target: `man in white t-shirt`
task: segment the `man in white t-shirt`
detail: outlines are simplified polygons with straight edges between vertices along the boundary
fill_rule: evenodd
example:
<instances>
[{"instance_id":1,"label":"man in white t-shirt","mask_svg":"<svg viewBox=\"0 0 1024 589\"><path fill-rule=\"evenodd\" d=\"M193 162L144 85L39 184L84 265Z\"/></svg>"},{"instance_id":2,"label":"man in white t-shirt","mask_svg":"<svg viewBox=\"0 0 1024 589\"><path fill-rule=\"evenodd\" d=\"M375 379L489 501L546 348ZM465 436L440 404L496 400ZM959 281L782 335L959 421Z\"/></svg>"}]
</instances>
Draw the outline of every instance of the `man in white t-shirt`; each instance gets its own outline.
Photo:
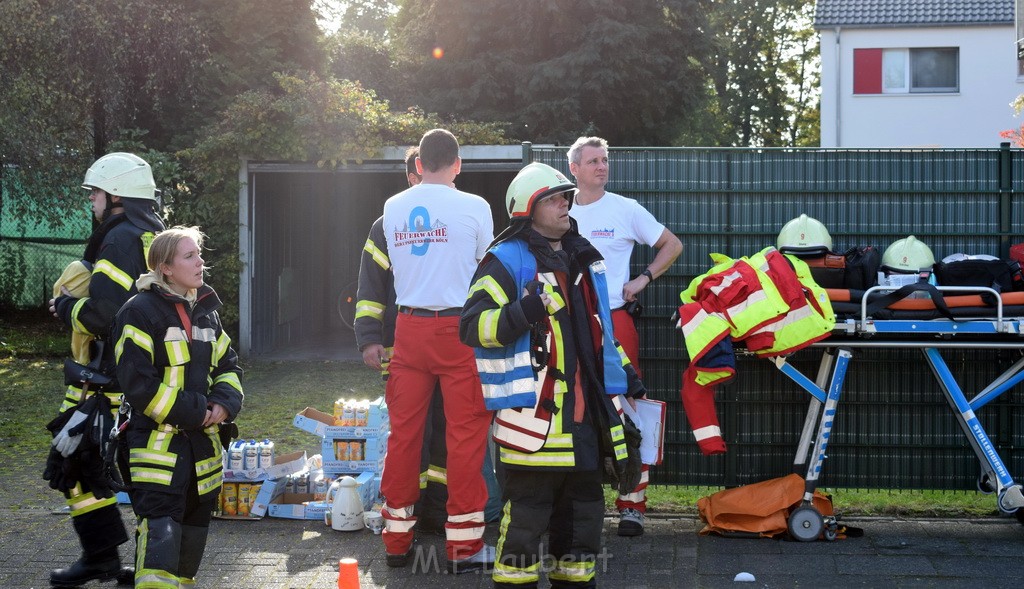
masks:
<instances>
[{"instance_id":1,"label":"man in white t-shirt","mask_svg":"<svg viewBox=\"0 0 1024 589\"><path fill-rule=\"evenodd\" d=\"M488 494L482 471L491 413L485 409L473 350L459 340L459 317L477 266L494 235L490 206L483 198L454 189L454 180L461 170L458 141L449 131L434 128L421 138L416 166L423 182L392 197L384 205L383 228L393 271L398 312L394 348L385 394L392 426L380 489L386 500L382 512L385 522L383 537L389 567L406 566L413 549L414 506L419 496L420 461L425 419L435 385L440 381L446 422L448 500L447 504L446 551L449 572L459 573L493 566L494 548L483 543L484 510Z\"/></svg>"},{"instance_id":2,"label":"man in white t-shirt","mask_svg":"<svg viewBox=\"0 0 1024 589\"><path fill-rule=\"evenodd\" d=\"M658 277L666 271L682 252L682 242L637 201L605 191L609 170L607 141L598 137L580 137L568 151L569 167L579 189L569 214L577 221L579 233L593 244L604 257L607 269L610 306L612 310L613 332L638 374L642 375L639 359L639 340L634 317L628 310L638 305L637 296ZM645 464L640 483L633 492L617 497L616 506L620 514L618 536L642 536L646 501L645 491L648 483L648 469ZM635 243L652 246L656 251L654 259L638 276L631 278L629 265Z\"/></svg>"}]
</instances>

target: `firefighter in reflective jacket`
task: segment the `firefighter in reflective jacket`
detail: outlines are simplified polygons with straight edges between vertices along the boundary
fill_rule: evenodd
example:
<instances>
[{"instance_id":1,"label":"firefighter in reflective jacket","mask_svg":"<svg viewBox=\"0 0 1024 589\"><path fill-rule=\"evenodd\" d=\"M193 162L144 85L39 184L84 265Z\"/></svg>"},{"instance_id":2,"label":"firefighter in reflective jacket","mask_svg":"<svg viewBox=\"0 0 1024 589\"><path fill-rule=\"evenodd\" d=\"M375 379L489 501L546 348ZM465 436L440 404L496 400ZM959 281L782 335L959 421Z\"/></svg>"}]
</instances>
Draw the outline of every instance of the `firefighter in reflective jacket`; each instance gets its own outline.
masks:
<instances>
[{"instance_id":1,"label":"firefighter in reflective jacket","mask_svg":"<svg viewBox=\"0 0 1024 589\"><path fill-rule=\"evenodd\" d=\"M602 477L606 457L624 474L630 453L616 405L628 388L623 354L610 333L601 329L611 325L603 261L595 248L577 233L567 213L576 188L564 175L544 164L534 163L522 169L509 186L506 199L512 225L497 238L477 270L460 323L461 340L475 349L487 409L497 409L493 433L505 471L503 515L493 578L495 587L537 587L542 564L552 563L547 575L553 587L595 587L595 559L600 547L604 508ZM634 459L630 475L619 482L630 490L639 479L639 461ZM549 530L551 561L539 552L542 535ZM632 429L631 441L639 443Z\"/></svg>"},{"instance_id":2,"label":"firefighter in reflective jacket","mask_svg":"<svg viewBox=\"0 0 1024 589\"><path fill-rule=\"evenodd\" d=\"M88 190L93 214L98 225L90 236L83 258L86 267L91 268L87 296L74 296L67 286L59 286L57 295L49 301L49 310L81 338L94 338L107 343L91 348L102 357L90 357L86 363L99 360L100 373L114 377L114 349L108 339L113 318L123 303L136 293L134 279L146 271L146 250L155 233L165 228L154 209L157 202L155 184L150 165L132 153L109 153L95 161L86 172L82 187ZM52 450L44 477L65 492L74 527L82 546L83 555L69 567L52 571L50 581L53 586L74 587L90 581L118 578L119 582L131 582L131 568L122 571L117 546L129 540L114 495L106 485L102 469L102 458L85 450L86 444L73 443L75 450L62 443L64 454ZM96 392L77 383L68 385L60 410L65 415ZM67 481L56 485L52 472L61 460L75 462L75 469L92 472L81 482ZM116 378L102 389L115 413L120 404L121 392ZM55 433L54 444L60 444L74 428L75 415L71 415L64 429Z\"/></svg>"},{"instance_id":3,"label":"firefighter in reflective jacket","mask_svg":"<svg viewBox=\"0 0 1024 589\"><path fill-rule=\"evenodd\" d=\"M236 355L216 313L221 303L214 290L203 282L202 235L197 228L176 227L158 234L150 249L149 264L154 270L138 278L138 293L117 313L113 334L116 339L117 372L132 412L125 435L128 449L133 508L138 519L135 587L170 588L193 585L205 548L209 524L222 482L222 458L221 425L234 419L240 411L243 398Z\"/></svg>"}]
</instances>

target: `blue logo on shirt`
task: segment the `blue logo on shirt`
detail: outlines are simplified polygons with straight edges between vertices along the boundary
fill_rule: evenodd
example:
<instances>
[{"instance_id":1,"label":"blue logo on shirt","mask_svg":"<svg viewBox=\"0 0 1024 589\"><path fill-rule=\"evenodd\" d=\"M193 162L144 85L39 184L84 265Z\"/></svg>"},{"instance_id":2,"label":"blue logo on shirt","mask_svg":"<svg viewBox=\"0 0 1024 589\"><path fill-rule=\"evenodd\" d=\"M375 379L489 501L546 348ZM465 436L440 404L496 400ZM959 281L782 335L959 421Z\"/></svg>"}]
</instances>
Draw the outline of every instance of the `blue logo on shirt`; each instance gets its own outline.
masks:
<instances>
[{"instance_id":1,"label":"blue logo on shirt","mask_svg":"<svg viewBox=\"0 0 1024 589\"><path fill-rule=\"evenodd\" d=\"M425 256L431 242L448 242L447 226L438 221L432 225L429 212L425 207L419 206L411 211L407 226L401 230L396 227L394 238L395 247L410 246L410 254L418 256Z\"/></svg>"}]
</instances>

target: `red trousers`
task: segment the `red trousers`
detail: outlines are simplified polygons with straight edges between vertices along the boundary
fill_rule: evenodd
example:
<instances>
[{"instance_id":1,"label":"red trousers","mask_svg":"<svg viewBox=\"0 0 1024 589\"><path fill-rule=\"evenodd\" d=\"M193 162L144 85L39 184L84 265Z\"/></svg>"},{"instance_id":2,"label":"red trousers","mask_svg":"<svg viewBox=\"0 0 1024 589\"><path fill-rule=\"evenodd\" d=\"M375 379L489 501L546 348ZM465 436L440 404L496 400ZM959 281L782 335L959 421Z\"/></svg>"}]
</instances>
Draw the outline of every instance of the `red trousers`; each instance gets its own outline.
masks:
<instances>
[{"instance_id":1,"label":"red trousers","mask_svg":"<svg viewBox=\"0 0 1024 589\"><path fill-rule=\"evenodd\" d=\"M487 491L482 471L492 413L485 409L473 349L461 343L458 334L459 317L427 317L399 314L396 323L394 355L391 360L385 396L391 421L391 430L380 489L385 498L383 540L388 554L402 554L408 552L413 540L413 529L416 519L411 509L419 497L420 463L426 415L435 386L440 381L446 422L448 500L447 504L446 551L449 559L456 560L470 556L481 549Z\"/></svg>"},{"instance_id":2,"label":"red trousers","mask_svg":"<svg viewBox=\"0 0 1024 589\"><path fill-rule=\"evenodd\" d=\"M613 333L636 371L638 376L642 377L642 373L638 362L640 341L634 318L622 308L612 311ZM636 509L642 513L646 513L646 500L645 491L647 487L649 466L645 464L642 468L642 474L640 483L631 493L618 496L615 502L616 510L621 511L627 508Z\"/></svg>"}]
</instances>

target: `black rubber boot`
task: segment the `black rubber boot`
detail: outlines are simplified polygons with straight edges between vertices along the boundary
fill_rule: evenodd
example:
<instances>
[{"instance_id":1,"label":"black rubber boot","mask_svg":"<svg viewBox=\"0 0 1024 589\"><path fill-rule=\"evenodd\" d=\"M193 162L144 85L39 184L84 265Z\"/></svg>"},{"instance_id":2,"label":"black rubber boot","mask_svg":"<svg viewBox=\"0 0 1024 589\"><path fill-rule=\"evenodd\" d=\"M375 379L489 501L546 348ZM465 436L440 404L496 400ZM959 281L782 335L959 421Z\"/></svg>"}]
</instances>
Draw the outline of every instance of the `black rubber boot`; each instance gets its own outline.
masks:
<instances>
[{"instance_id":1,"label":"black rubber boot","mask_svg":"<svg viewBox=\"0 0 1024 589\"><path fill-rule=\"evenodd\" d=\"M133 586L135 578L135 570L133 566L122 566L119 571L117 577L117 584L120 585Z\"/></svg>"},{"instance_id":2,"label":"black rubber boot","mask_svg":"<svg viewBox=\"0 0 1024 589\"><path fill-rule=\"evenodd\" d=\"M93 556L83 555L69 567L52 570L50 577L50 584L54 587L75 587L83 585L88 582L94 580L104 581L118 579L121 572L121 565L116 548L111 551L107 551Z\"/></svg>"}]
</instances>

